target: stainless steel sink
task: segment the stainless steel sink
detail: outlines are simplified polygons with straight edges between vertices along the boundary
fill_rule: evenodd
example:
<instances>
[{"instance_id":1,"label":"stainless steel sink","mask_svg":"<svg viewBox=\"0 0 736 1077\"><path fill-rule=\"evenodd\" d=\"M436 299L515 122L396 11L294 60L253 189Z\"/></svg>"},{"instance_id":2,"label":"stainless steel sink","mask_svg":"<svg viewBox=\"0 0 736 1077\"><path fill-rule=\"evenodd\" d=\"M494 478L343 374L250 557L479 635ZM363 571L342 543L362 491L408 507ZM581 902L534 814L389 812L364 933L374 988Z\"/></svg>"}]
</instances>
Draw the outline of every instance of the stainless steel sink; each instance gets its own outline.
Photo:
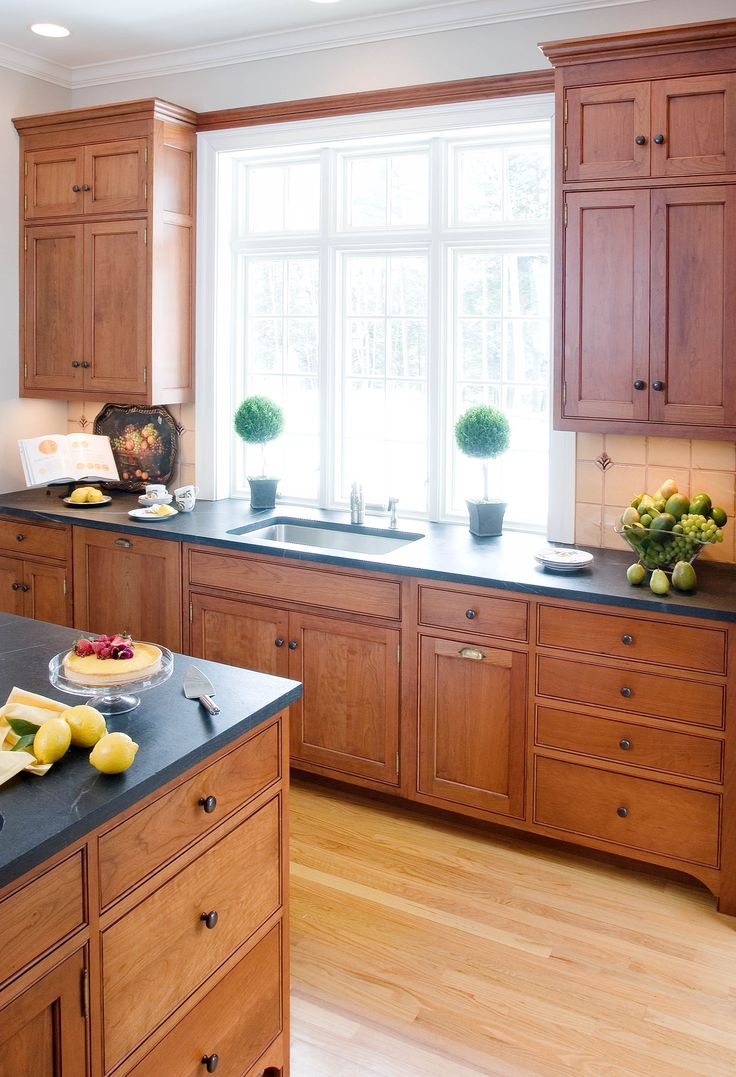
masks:
<instances>
[{"instance_id":1,"label":"stainless steel sink","mask_svg":"<svg viewBox=\"0 0 736 1077\"><path fill-rule=\"evenodd\" d=\"M379 555L391 553L424 537L421 533L382 529L279 517L263 524L250 524L231 530L226 533L257 541L285 545L294 545L359 554Z\"/></svg>"}]
</instances>

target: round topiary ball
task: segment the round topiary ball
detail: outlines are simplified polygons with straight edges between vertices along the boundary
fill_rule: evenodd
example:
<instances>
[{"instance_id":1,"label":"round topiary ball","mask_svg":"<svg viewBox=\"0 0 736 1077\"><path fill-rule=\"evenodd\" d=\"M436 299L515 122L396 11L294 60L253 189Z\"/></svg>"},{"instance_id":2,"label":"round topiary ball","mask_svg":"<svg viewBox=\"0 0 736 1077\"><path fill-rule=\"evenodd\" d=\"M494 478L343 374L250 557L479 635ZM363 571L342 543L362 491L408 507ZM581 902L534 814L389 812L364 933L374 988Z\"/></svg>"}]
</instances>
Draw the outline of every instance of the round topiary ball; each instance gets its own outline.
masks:
<instances>
[{"instance_id":1,"label":"round topiary ball","mask_svg":"<svg viewBox=\"0 0 736 1077\"><path fill-rule=\"evenodd\" d=\"M261 444L275 439L282 433L284 426L284 417L282 408L268 397L254 395L243 400L236 412L234 418L234 427L236 432L246 443Z\"/></svg>"},{"instance_id":2,"label":"round topiary ball","mask_svg":"<svg viewBox=\"0 0 736 1077\"><path fill-rule=\"evenodd\" d=\"M466 456L488 459L494 458L502 454L510 447L510 428L508 420L503 412L489 405L477 405L467 410L457 421L455 427L455 436L458 447Z\"/></svg>"}]
</instances>

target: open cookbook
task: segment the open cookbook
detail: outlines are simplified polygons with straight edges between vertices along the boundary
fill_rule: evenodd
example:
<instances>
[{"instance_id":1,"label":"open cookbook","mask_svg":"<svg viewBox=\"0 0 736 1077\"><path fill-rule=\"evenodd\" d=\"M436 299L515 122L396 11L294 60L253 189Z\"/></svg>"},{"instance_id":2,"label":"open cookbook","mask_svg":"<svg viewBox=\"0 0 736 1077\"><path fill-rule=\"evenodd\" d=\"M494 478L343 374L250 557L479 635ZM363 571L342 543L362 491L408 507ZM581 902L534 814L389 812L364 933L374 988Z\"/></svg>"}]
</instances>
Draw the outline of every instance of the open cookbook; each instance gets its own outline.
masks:
<instances>
[{"instance_id":1,"label":"open cookbook","mask_svg":"<svg viewBox=\"0 0 736 1077\"><path fill-rule=\"evenodd\" d=\"M119 481L119 475L108 437L80 432L63 435L51 434L18 441L21 461L27 487L33 487L58 482L73 482L91 479L107 481Z\"/></svg>"}]
</instances>

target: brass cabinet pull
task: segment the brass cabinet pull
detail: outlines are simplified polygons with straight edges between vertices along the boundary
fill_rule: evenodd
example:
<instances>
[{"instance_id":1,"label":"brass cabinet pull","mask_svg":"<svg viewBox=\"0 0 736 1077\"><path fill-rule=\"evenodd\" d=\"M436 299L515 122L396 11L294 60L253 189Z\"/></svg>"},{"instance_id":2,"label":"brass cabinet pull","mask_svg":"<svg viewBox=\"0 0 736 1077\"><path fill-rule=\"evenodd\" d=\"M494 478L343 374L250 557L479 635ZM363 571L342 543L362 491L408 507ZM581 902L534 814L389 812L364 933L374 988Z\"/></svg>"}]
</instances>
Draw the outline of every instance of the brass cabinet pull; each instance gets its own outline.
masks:
<instances>
[{"instance_id":1,"label":"brass cabinet pull","mask_svg":"<svg viewBox=\"0 0 736 1077\"><path fill-rule=\"evenodd\" d=\"M114 541L114 545L123 548L132 548L133 542L127 539L119 538Z\"/></svg>"},{"instance_id":2,"label":"brass cabinet pull","mask_svg":"<svg viewBox=\"0 0 736 1077\"><path fill-rule=\"evenodd\" d=\"M485 658L485 654L479 649L475 647L463 647L458 652L461 657L474 660L482 660Z\"/></svg>"}]
</instances>

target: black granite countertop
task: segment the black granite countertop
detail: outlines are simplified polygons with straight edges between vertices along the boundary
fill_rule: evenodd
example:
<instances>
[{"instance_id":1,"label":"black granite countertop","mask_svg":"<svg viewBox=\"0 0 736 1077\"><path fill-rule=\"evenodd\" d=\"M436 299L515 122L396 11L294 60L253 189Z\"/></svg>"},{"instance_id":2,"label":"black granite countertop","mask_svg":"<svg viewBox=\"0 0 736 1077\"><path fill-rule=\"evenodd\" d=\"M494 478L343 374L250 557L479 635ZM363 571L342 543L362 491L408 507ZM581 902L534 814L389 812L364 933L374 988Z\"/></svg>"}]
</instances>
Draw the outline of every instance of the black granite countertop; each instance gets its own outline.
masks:
<instances>
[{"instance_id":1,"label":"black granite countertop","mask_svg":"<svg viewBox=\"0 0 736 1077\"><path fill-rule=\"evenodd\" d=\"M215 686L220 714L210 718L196 700L186 700L181 686L184 672L195 660L175 654L173 674L168 681L141 694L137 710L107 719L108 729L127 732L140 746L132 767L121 775L102 775L88 763L89 750L71 748L65 757L42 777L22 772L0 787L0 888L202 761L297 699L302 691L298 682L197 659L195 664L206 672ZM4 702L14 685L74 705L83 699L54 690L48 680L48 661L79 635L73 630L10 615L0 615L0 703Z\"/></svg>"},{"instance_id":2,"label":"black granite countertop","mask_svg":"<svg viewBox=\"0 0 736 1077\"><path fill-rule=\"evenodd\" d=\"M233 498L211 502L198 500L194 511L159 521L140 521L129 518L128 510L139 507L136 495L115 493L111 504L98 508L78 509L64 505L55 489L34 489L0 495L0 512L136 534L268 554L273 556L466 583L525 593L545 595L687 616L736 621L736 567L698 561L697 570L699 586L694 594L671 592L665 597L656 596L646 587L631 587L626 578L626 568L635 557L622 543L622 552L590 548L595 558L591 567L573 574L551 573L534 561L534 552L548 545L542 537L508 530L499 538L475 538L464 525L429 523L425 521L399 518L399 530L422 533L423 537L387 555L354 554L296 546L288 547L258 540L257 536L228 534L232 529L284 517L347 523L347 513L313 510L298 506L279 506L273 511L253 512L247 503ZM386 528L387 518L366 514L366 528Z\"/></svg>"}]
</instances>

